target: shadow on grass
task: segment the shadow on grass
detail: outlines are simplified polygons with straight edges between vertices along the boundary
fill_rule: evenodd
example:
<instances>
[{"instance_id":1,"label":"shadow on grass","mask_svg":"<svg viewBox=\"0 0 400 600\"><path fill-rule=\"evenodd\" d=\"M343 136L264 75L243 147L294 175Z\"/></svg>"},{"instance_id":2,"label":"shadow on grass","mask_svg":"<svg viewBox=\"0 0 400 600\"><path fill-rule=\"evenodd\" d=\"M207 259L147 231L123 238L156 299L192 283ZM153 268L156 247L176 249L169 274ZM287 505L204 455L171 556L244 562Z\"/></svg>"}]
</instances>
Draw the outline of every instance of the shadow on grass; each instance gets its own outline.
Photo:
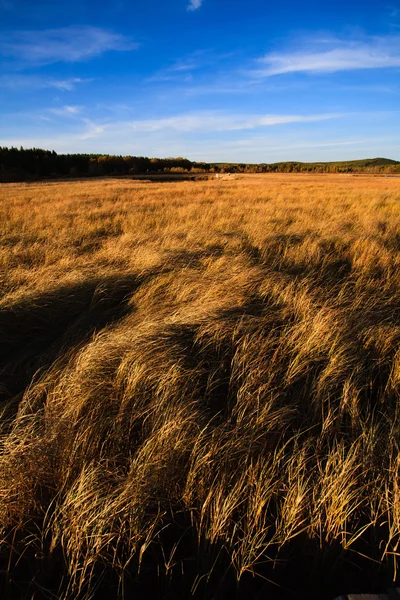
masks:
<instances>
[{"instance_id":1,"label":"shadow on grass","mask_svg":"<svg viewBox=\"0 0 400 600\"><path fill-rule=\"evenodd\" d=\"M133 310L128 301L138 287L147 281L151 276L128 275L105 278L95 278L72 285L60 287L40 295L30 297L0 311L0 401L9 399L23 392L38 369L47 367L60 355L88 340L92 334L121 319Z\"/></svg>"},{"instance_id":2,"label":"shadow on grass","mask_svg":"<svg viewBox=\"0 0 400 600\"><path fill-rule=\"evenodd\" d=\"M276 552L278 557L275 561L267 560L262 564L256 565L253 572L247 572L238 580L225 547L222 543L211 546L198 546L198 539L190 526L190 518L182 514L182 518L174 519L172 526L161 533L158 541L153 543L144 554L139 573L136 558L121 572L114 568L95 565L91 574L90 585L80 592L68 593L68 571L61 551L46 552L46 543L39 550L32 545L23 553L14 555L10 564L6 555L0 556L0 594L6 600L92 600L120 600L125 599L146 600L185 600L191 598L198 600L331 600L345 594L379 594L394 586L392 575L383 565L375 564L363 556L362 552L365 541L357 545L360 553L343 551L339 543L325 543L321 545L304 535L300 536L283 552L279 554L277 548L270 547L271 555ZM169 568L165 569L165 560L172 550L174 558Z\"/></svg>"},{"instance_id":3,"label":"shadow on grass","mask_svg":"<svg viewBox=\"0 0 400 600\"><path fill-rule=\"evenodd\" d=\"M295 598L330 600L345 592L379 592L390 586L391 570L363 558L373 544L374 532L372 528L356 548L357 552L343 552L339 544L319 544L301 535L279 553L277 548L271 547L271 555L278 555L278 560L255 566L255 574L246 573L238 584L225 548L198 540L187 512L178 517L180 507L175 507L168 526L146 552L139 577L134 559L126 570L122 588L115 571L95 566L92 582L95 600L123 598L147 599L191 598L223 600L227 598L248 599L291 600ZM0 369L5 398L22 393L37 369L48 366L62 354L84 343L95 332L117 322L132 311L129 301L135 291L158 272L142 277L134 276L99 278L72 286L66 286L19 303L0 312ZM221 311L215 315L215 321L230 325L222 338L213 338L212 331L199 337L196 325L169 325L163 332L163 343L171 355L171 361L181 359L186 370L193 373L193 385L197 385L199 401L203 403L207 413L226 421L235 401L236 390L230 382L234 352L233 332L242 324L248 333L260 334L264 326L266 333L276 331L277 343L284 334L285 321L279 317L279 307L273 308L273 301L256 295L243 305ZM40 600L73 597L65 595L65 586L68 579L67 567L60 549L52 553L45 541L30 543L28 538L14 538L11 532L9 542L14 551L10 560L7 552L0 556L0 596L10 600ZM284 400L306 407L310 400L310 388L304 378L287 388ZM313 381L317 378L321 364L315 363L306 375ZM173 555L173 568L164 570L165 557ZM83 594L74 596L75 600L90 598Z\"/></svg>"}]
</instances>

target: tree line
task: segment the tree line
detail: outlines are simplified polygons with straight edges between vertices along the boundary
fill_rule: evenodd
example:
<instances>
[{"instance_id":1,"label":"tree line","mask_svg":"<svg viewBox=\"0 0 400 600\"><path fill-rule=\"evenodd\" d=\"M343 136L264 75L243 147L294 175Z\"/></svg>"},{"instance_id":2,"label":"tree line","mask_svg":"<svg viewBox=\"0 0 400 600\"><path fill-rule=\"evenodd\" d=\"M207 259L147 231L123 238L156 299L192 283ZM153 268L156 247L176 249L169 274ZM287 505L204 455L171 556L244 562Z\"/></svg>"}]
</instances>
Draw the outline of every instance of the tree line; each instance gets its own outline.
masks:
<instances>
[{"instance_id":1,"label":"tree line","mask_svg":"<svg viewBox=\"0 0 400 600\"><path fill-rule=\"evenodd\" d=\"M153 158L133 156L123 156L96 154L58 154L54 151L45 150L36 148L29 149L0 147L0 182L12 182L59 178L89 177L167 173L256 173L289 172L349 173L356 172L389 173L400 173L400 163L389 159L369 159L356 161L321 163L283 162L269 164L265 163L258 164L238 163L216 163L194 162L182 157L174 158Z\"/></svg>"}]
</instances>

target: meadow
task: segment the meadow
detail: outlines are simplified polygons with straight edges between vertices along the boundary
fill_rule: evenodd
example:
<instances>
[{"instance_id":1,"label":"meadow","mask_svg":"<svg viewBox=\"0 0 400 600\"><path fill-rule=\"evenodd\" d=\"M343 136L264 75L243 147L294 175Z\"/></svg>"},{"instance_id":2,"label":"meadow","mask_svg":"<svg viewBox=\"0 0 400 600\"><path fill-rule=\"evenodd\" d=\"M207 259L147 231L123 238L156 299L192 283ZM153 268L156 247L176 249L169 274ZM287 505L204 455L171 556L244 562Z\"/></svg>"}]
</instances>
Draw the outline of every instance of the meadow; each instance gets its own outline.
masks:
<instances>
[{"instance_id":1,"label":"meadow","mask_svg":"<svg viewBox=\"0 0 400 600\"><path fill-rule=\"evenodd\" d=\"M400 179L368 176L267 174L167 183L112 179L1 185L0 196L0 597L6 600L150 598L333 598L340 593L381 590L398 580L400 529Z\"/></svg>"}]
</instances>

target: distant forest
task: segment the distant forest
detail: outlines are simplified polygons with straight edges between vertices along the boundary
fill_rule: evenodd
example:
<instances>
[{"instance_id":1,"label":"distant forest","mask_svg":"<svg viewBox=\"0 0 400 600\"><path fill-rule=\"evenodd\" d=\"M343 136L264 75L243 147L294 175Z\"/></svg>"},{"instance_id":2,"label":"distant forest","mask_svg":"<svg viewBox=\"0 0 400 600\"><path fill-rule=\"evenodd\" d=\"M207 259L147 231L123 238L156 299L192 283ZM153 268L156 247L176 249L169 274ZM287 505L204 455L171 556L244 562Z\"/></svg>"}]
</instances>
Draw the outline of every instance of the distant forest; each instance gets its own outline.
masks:
<instances>
[{"instance_id":1,"label":"distant forest","mask_svg":"<svg viewBox=\"0 0 400 600\"><path fill-rule=\"evenodd\" d=\"M194 162L184 158L154 158L131 156L120 156L96 154L58 154L54 151L38 149L10 148L0 147L0 182L12 182L38 180L44 179L106 176L155 174L160 173L189 173L193 174L210 173L267 173L276 172L357 173L361 172L376 173L400 174L400 162L389 159L379 158L352 161L307 163L299 162L285 162L253 164L239 163L216 163Z\"/></svg>"}]
</instances>

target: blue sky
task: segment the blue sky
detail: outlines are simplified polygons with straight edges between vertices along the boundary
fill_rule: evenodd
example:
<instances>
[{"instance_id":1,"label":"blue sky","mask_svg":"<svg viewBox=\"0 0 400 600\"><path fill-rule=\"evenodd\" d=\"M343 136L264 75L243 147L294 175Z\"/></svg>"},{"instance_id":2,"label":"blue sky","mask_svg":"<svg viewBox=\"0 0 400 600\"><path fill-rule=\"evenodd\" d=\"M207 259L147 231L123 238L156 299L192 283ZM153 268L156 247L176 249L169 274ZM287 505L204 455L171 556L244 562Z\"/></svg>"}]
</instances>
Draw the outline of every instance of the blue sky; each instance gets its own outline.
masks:
<instances>
[{"instance_id":1,"label":"blue sky","mask_svg":"<svg viewBox=\"0 0 400 600\"><path fill-rule=\"evenodd\" d=\"M332 2L287 0L283 2L260 0L112 0L0 0L0 146L42 147L60 152L87 152L165 157L184 156L194 160L215 161L270 162L285 160L342 160L379 156L400 160L400 1L338 0Z\"/></svg>"}]
</instances>

